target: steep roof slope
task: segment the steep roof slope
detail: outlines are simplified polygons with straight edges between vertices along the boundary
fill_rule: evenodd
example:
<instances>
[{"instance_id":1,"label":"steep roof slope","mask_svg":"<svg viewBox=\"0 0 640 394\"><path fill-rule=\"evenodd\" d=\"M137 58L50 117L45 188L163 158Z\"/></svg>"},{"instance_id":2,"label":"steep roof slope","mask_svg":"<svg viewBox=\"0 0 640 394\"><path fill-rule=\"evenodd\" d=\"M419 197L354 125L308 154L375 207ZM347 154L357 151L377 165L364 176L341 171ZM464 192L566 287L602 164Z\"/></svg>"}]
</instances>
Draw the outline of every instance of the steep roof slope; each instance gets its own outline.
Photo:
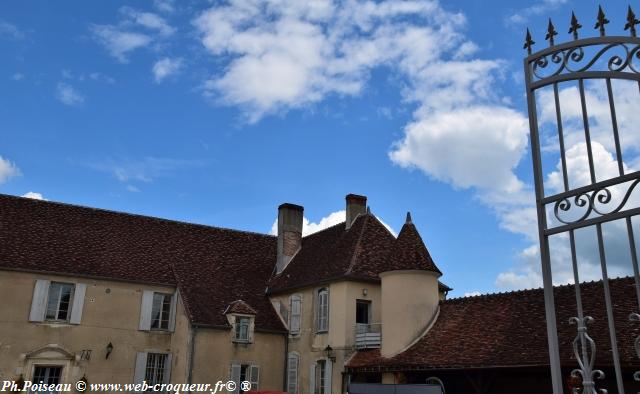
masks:
<instances>
[{"instance_id":1,"label":"steep roof slope","mask_svg":"<svg viewBox=\"0 0 640 394\"><path fill-rule=\"evenodd\" d=\"M401 230L399 235L393 246L389 255L389 260L387 270L423 270L435 272L439 275L443 275L434 262L414 224L412 223L410 214L407 212L407 219Z\"/></svg>"},{"instance_id":2,"label":"steep roof slope","mask_svg":"<svg viewBox=\"0 0 640 394\"><path fill-rule=\"evenodd\" d=\"M232 301L242 299L256 310L256 329L268 331L285 331L264 291L275 264L276 256L276 238L271 236L185 223L103 210L4 195L0 195L0 270L33 271L174 286L179 288L190 319L193 323L213 327L229 327L224 312Z\"/></svg>"},{"instance_id":3,"label":"steep roof slope","mask_svg":"<svg viewBox=\"0 0 640 394\"><path fill-rule=\"evenodd\" d=\"M440 302L440 315L435 324L425 336L407 350L391 358L382 358L378 350L360 351L350 360L348 367L355 370L375 367L390 370L421 369L452 369L549 365L543 289L506 293L453 299ZM633 342L640 333L640 324L629 321L628 314L637 309L633 278L623 278L609 281L615 308L615 323L622 365L640 367L640 360L634 355ZM611 366L613 362L611 356L602 281L581 284L582 296L585 313L595 319L588 327L588 334L596 341L597 351L596 367ZM559 286L554 289L559 334L561 363L567 366L576 366L572 348L572 341L577 336L576 326L569 323L569 318L576 315L576 306L574 286Z\"/></svg>"},{"instance_id":4,"label":"steep roof slope","mask_svg":"<svg viewBox=\"0 0 640 394\"><path fill-rule=\"evenodd\" d=\"M269 283L269 292L273 293L307 286L341 278L346 278L366 280L379 280L378 275L386 270L387 256L394 242L395 238L374 215L368 213L357 217L349 229L345 230L345 223L341 223L310 235L303 238L301 248L288 265L281 273L273 277Z\"/></svg>"}]
</instances>

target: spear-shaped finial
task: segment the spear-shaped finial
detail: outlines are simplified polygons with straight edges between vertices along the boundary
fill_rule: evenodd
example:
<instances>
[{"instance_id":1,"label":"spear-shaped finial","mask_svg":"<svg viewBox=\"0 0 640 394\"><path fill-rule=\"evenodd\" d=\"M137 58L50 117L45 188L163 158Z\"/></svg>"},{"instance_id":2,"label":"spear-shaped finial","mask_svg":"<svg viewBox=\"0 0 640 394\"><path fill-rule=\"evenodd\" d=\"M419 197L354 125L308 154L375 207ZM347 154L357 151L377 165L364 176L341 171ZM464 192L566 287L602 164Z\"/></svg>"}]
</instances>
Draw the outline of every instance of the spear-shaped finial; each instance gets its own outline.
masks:
<instances>
[{"instance_id":1,"label":"spear-shaped finial","mask_svg":"<svg viewBox=\"0 0 640 394\"><path fill-rule=\"evenodd\" d=\"M574 12L572 12L571 23L570 29L569 29L568 33L572 33L574 40L578 40L578 30L583 27L582 26L578 21L576 16Z\"/></svg>"},{"instance_id":2,"label":"spear-shaped finial","mask_svg":"<svg viewBox=\"0 0 640 394\"><path fill-rule=\"evenodd\" d=\"M624 30L630 30L631 35L632 37L636 37L636 30L635 25L639 24L640 22L636 17L636 16L631 7L629 5L628 9L627 20L626 26L625 24Z\"/></svg>"},{"instance_id":3,"label":"spear-shaped finial","mask_svg":"<svg viewBox=\"0 0 640 394\"><path fill-rule=\"evenodd\" d=\"M523 49L527 49L528 54L531 55L532 51L532 45L536 43L532 40L530 32L528 28L527 27L527 31L525 41L523 48Z\"/></svg>"},{"instance_id":4,"label":"spear-shaped finial","mask_svg":"<svg viewBox=\"0 0 640 394\"><path fill-rule=\"evenodd\" d=\"M549 19L548 28L547 33L545 37L545 39L549 41L550 46L554 46L554 37L558 34L550 18Z\"/></svg>"},{"instance_id":5,"label":"spear-shaped finial","mask_svg":"<svg viewBox=\"0 0 640 394\"><path fill-rule=\"evenodd\" d=\"M412 220L410 212L407 212L406 219L406 223L412 223Z\"/></svg>"},{"instance_id":6,"label":"spear-shaped finial","mask_svg":"<svg viewBox=\"0 0 640 394\"><path fill-rule=\"evenodd\" d=\"M601 6L599 6L599 9L597 18L597 22L594 28L599 29L600 33L600 36L603 37L605 36L605 25L611 22L607 19Z\"/></svg>"}]
</instances>

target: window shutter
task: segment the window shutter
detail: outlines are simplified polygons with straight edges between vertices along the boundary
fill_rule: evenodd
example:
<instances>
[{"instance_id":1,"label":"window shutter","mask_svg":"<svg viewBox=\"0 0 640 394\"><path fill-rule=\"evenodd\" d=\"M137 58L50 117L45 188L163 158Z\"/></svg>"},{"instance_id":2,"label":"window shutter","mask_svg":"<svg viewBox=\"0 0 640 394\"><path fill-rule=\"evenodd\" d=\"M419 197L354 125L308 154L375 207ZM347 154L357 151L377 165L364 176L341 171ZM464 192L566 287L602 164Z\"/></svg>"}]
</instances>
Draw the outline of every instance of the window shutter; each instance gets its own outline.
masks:
<instances>
[{"instance_id":1,"label":"window shutter","mask_svg":"<svg viewBox=\"0 0 640 394\"><path fill-rule=\"evenodd\" d=\"M139 325L139 330L145 331L149 331L151 326L151 318L153 299L153 291L144 290L142 296L141 309Z\"/></svg>"},{"instance_id":2,"label":"window shutter","mask_svg":"<svg viewBox=\"0 0 640 394\"><path fill-rule=\"evenodd\" d=\"M40 322L44 320L45 311L46 307L46 302L50 281L46 280L36 280L34 290L31 308L29 317L29 321Z\"/></svg>"},{"instance_id":3,"label":"window shutter","mask_svg":"<svg viewBox=\"0 0 640 394\"><path fill-rule=\"evenodd\" d=\"M252 365L250 371L250 375L251 391L258 391L259 385L259 372L260 368L256 365Z\"/></svg>"},{"instance_id":4,"label":"window shutter","mask_svg":"<svg viewBox=\"0 0 640 394\"><path fill-rule=\"evenodd\" d=\"M239 364L235 364L235 363L231 365L230 378L230 380L236 383L236 388L233 392L234 394L238 394L239 392L240 377L241 371L241 365Z\"/></svg>"},{"instance_id":5,"label":"window shutter","mask_svg":"<svg viewBox=\"0 0 640 394\"><path fill-rule=\"evenodd\" d=\"M333 363L329 360L326 360L325 365L325 375L326 379L325 380L326 384L325 385L325 392L322 394L331 394L332 382L332 367Z\"/></svg>"},{"instance_id":6,"label":"window shutter","mask_svg":"<svg viewBox=\"0 0 640 394\"><path fill-rule=\"evenodd\" d=\"M169 320L169 324L168 328L171 332L175 331L176 319L176 314L177 300L179 296L179 292L177 290L172 296L170 312Z\"/></svg>"},{"instance_id":7,"label":"window shutter","mask_svg":"<svg viewBox=\"0 0 640 394\"><path fill-rule=\"evenodd\" d=\"M80 283L76 283L75 286L71 311L70 321L69 319L70 324L80 324L82 316L83 310L84 301L86 290L86 284Z\"/></svg>"},{"instance_id":8,"label":"window shutter","mask_svg":"<svg viewBox=\"0 0 640 394\"><path fill-rule=\"evenodd\" d=\"M309 393L312 394L316 394L315 390L316 388L316 363L314 362L315 363L311 363L309 377L310 388Z\"/></svg>"},{"instance_id":9,"label":"window shutter","mask_svg":"<svg viewBox=\"0 0 640 394\"><path fill-rule=\"evenodd\" d=\"M298 394L298 370L299 358L296 353L290 353L288 360L288 371L287 376L288 382L287 386L288 394Z\"/></svg>"},{"instance_id":10,"label":"window shutter","mask_svg":"<svg viewBox=\"0 0 640 394\"><path fill-rule=\"evenodd\" d=\"M142 384L145 378L147 359L147 352L138 352L136 356L134 375L134 384ZM136 393L143 392L141 391L137 391Z\"/></svg>"},{"instance_id":11,"label":"window shutter","mask_svg":"<svg viewBox=\"0 0 640 394\"><path fill-rule=\"evenodd\" d=\"M297 334L300 332L301 312L301 300L299 296L295 295L291 297L291 311L290 315L291 319L290 324L290 332L293 334Z\"/></svg>"},{"instance_id":12,"label":"window shutter","mask_svg":"<svg viewBox=\"0 0 640 394\"><path fill-rule=\"evenodd\" d=\"M170 353L166 355L164 367L163 383L168 384L170 383L171 379L172 356Z\"/></svg>"}]
</instances>

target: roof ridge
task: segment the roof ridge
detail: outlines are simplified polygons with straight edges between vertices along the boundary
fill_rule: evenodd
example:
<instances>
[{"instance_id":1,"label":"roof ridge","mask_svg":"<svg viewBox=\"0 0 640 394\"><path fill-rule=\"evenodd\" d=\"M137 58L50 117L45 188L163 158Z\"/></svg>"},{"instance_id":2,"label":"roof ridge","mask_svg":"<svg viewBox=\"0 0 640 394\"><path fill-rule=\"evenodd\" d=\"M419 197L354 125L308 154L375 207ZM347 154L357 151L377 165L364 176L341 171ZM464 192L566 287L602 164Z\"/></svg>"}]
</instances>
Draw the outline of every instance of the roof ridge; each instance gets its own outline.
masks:
<instances>
[{"instance_id":1,"label":"roof ridge","mask_svg":"<svg viewBox=\"0 0 640 394\"><path fill-rule=\"evenodd\" d=\"M366 214L361 214L357 215L352 224L356 222L361 216L364 217L365 222L363 224L359 234L358 233L358 238L351 258L349 266L345 272L346 275L351 274L356 262L356 258L358 254L359 247L362 241L362 237L365 229L368 223L368 218L373 215L369 213L364 213Z\"/></svg>"},{"instance_id":2,"label":"roof ridge","mask_svg":"<svg viewBox=\"0 0 640 394\"><path fill-rule=\"evenodd\" d=\"M470 300L493 298L496 298L502 296L510 296L516 294L531 293L543 291L544 287L535 287L537 288L524 289L520 289L498 292L485 293L477 295L472 295L449 298L440 302L444 303L452 303ZM567 283L553 286L553 289L560 289L574 287L576 283ZM602 283L602 279L598 280L593 280L580 282L580 286ZM609 281L621 281L633 278L632 276L622 276L624 277L609 278Z\"/></svg>"},{"instance_id":3,"label":"roof ridge","mask_svg":"<svg viewBox=\"0 0 640 394\"><path fill-rule=\"evenodd\" d=\"M200 227L208 229L214 229L261 236L271 238L275 237L274 235L256 232L209 225L178 220L146 215L135 213L119 211L109 209L93 207L56 201L44 200L38 200L30 198L1 193L0 196L32 203L41 204L48 204L81 209L91 211L96 211L111 214L134 217L149 220L174 224L185 226L191 226Z\"/></svg>"},{"instance_id":4,"label":"roof ridge","mask_svg":"<svg viewBox=\"0 0 640 394\"><path fill-rule=\"evenodd\" d=\"M306 235L302 237L303 239L306 238L314 236L317 234L320 234L346 223L346 221L342 221L338 223L328 227L322 229L312 233Z\"/></svg>"}]
</instances>

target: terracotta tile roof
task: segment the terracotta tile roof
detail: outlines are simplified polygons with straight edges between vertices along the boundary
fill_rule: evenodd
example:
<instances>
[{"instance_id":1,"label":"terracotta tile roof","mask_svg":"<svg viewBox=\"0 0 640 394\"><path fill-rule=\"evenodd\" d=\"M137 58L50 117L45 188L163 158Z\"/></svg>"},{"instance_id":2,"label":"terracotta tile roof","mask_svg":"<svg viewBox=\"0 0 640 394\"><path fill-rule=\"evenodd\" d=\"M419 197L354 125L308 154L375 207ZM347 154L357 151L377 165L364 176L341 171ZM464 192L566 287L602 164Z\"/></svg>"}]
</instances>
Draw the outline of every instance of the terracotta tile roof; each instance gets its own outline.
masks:
<instances>
[{"instance_id":1,"label":"terracotta tile roof","mask_svg":"<svg viewBox=\"0 0 640 394\"><path fill-rule=\"evenodd\" d=\"M223 312L231 302L242 299L256 310L256 330L285 331L264 291L276 261L276 238L271 236L185 223L142 216L10 196L0 194L0 269L26 271L33 271L177 286L180 290L189 317L194 324L217 327L229 327Z\"/></svg>"},{"instance_id":2,"label":"terracotta tile roof","mask_svg":"<svg viewBox=\"0 0 640 394\"><path fill-rule=\"evenodd\" d=\"M453 299L441 301L439 319L426 335L407 350L391 358L382 358L378 350L359 351L348 363L348 368L355 369L380 368L389 370L424 369L451 369L548 365L546 323L543 290L538 289ZM615 323L622 365L640 367L640 361L634 353L633 341L640 333L640 324L629 321L628 314L637 309L633 278L611 279L610 285L615 311ZM596 368L613 365L604 302L602 281L581 284L584 312L595 319L589 326L588 333L595 340L597 349ZM577 366L573 357L572 342L576 335L576 326L569 323L569 318L576 315L576 307L574 285L555 287L555 295L561 362L567 366Z\"/></svg>"},{"instance_id":3,"label":"terracotta tile roof","mask_svg":"<svg viewBox=\"0 0 640 394\"><path fill-rule=\"evenodd\" d=\"M254 315L258 312L242 300L236 300L229 304L225 311L225 314L234 314L232 313L243 314Z\"/></svg>"},{"instance_id":4,"label":"terracotta tile roof","mask_svg":"<svg viewBox=\"0 0 640 394\"><path fill-rule=\"evenodd\" d=\"M269 283L269 292L273 293L317 284L340 278L347 278L367 280L379 280L378 274L386 270L388 254L395 241L394 237L374 215L369 213L357 216L349 230L345 230L345 223L341 223L305 237L302 240L302 247L289 264L281 273L273 277Z\"/></svg>"},{"instance_id":5,"label":"terracotta tile roof","mask_svg":"<svg viewBox=\"0 0 640 394\"><path fill-rule=\"evenodd\" d=\"M423 270L435 272L440 275L442 274L433 261L425 245L414 224L412 223L410 214L407 212L407 219L400 232L389 254L388 270Z\"/></svg>"}]
</instances>

